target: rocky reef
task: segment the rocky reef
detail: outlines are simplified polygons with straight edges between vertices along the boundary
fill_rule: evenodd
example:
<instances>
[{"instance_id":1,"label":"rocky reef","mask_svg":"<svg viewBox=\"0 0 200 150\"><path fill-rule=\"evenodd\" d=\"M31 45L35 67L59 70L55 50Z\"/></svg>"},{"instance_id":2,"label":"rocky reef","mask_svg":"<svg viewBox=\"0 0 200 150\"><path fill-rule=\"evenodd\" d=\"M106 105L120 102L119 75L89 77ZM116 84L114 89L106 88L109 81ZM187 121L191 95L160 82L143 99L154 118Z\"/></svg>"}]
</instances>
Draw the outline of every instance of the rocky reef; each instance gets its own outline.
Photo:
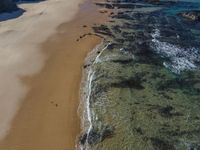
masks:
<instances>
[{"instance_id":1,"label":"rocky reef","mask_svg":"<svg viewBox=\"0 0 200 150\"><path fill-rule=\"evenodd\" d=\"M98 6L109 9L110 13L110 24L98 25L93 27L96 34L105 38L104 48L100 48L97 53L97 59L90 66L90 70L93 74L90 87L90 96L88 99L90 112L89 113L91 124L89 130L86 131L80 139L80 143L88 149L95 150L103 150L107 149L112 150L134 150L185 150L200 149L200 130L199 126L200 122L200 107L199 103L200 95L200 30L186 21L183 17L177 16L180 10L188 10L188 6L196 7L195 3L176 1L171 1L121 0L115 0L102 3L97 3ZM110 136L104 136L105 133Z\"/></svg>"}]
</instances>

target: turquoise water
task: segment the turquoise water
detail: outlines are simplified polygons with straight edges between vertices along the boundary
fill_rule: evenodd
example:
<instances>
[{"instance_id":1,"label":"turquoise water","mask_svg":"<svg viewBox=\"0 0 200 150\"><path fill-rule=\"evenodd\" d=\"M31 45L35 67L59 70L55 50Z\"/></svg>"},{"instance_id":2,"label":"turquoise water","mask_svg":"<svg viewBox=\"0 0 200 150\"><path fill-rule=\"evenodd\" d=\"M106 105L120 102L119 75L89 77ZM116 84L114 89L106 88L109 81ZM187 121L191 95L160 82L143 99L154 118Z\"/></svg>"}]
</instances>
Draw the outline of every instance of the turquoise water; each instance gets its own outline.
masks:
<instances>
[{"instance_id":1,"label":"turquoise water","mask_svg":"<svg viewBox=\"0 0 200 150\"><path fill-rule=\"evenodd\" d=\"M148 3L144 1L129 0L121 2L119 1L112 2L115 7L114 11L110 3L97 5L107 8L118 13L110 15L110 23L105 25L95 26L94 31L105 38L104 46L98 50L98 56L90 68L91 75L89 75L90 86L88 86L90 93L88 99L88 113L90 126L81 142L86 145L86 149L99 150L196 150L200 149L200 53L200 29L197 22L192 22L178 15L179 12L187 10L195 10L200 8L200 1L181 1L174 3L163 1L159 3Z\"/></svg>"}]
</instances>

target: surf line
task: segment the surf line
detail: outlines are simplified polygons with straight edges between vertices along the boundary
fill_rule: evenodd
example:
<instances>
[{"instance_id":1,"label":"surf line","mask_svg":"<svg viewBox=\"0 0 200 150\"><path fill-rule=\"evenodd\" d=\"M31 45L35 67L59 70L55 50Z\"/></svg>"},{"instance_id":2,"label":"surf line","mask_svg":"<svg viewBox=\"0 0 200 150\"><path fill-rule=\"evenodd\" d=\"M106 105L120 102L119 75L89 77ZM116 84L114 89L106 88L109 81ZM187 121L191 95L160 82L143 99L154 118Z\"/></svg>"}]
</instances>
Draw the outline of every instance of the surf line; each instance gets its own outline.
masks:
<instances>
[{"instance_id":1,"label":"surf line","mask_svg":"<svg viewBox=\"0 0 200 150\"><path fill-rule=\"evenodd\" d=\"M92 129L92 113L90 107L90 102L92 90L92 83L95 76L95 71L92 70L92 67L93 65L98 63L101 62L100 57L102 54L108 47L111 43L111 42L107 44L96 57L89 70L87 80L87 84L88 82L87 87L88 91L86 92L88 93L86 99L86 107L87 119L89 123L89 126L87 130L86 145L86 150L89 145L88 140L89 142L89 135Z\"/></svg>"}]
</instances>

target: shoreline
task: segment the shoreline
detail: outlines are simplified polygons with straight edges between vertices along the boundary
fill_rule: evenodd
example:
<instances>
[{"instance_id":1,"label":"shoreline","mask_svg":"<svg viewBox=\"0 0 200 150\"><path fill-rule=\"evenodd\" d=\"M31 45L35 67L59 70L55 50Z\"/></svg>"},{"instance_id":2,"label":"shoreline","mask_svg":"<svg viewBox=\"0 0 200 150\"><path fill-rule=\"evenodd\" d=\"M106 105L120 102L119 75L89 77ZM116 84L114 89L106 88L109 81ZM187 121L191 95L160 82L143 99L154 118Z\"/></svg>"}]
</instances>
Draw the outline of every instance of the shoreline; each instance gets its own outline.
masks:
<instances>
[{"instance_id":1,"label":"shoreline","mask_svg":"<svg viewBox=\"0 0 200 150\"><path fill-rule=\"evenodd\" d=\"M111 42L113 43L104 50L100 48L92 62L86 65L85 89L83 86L83 99L86 123L87 127L80 138L81 150L91 149L93 150L110 149L142 149L146 150L151 149L182 149L199 148L200 135L194 131L198 130L199 124L199 107L197 104L200 96L198 92L200 85L198 82L200 77L199 64L194 61L199 61L198 49L199 45L198 40L200 36L197 32L191 32L196 26L196 22L187 21L178 15L180 10L185 4L184 2L170 3L166 2L145 2L113 1L113 3L108 1L101 7L108 7L112 10L117 7L116 11L112 13L110 23L111 24L97 25L94 31L105 37L107 43ZM196 65L196 69L187 66ZM191 8L197 4L191 4ZM191 9L186 11L193 12ZM192 38L188 41L188 37ZM189 81L197 81L192 83Z\"/></svg>"},{"instance_id":2,"label":"shoreline","mask_svg":"<svg viewBox=\"0 0 200 150\"><path fill-rule=\"evenodd\" d=\"M42 150L46 149L50 150L61 149L71 149L75 148L75 141L76 137L80 132L80 119L77 114L77 110L79 103L79 93L82 71L82 67L86 56L95 46L101 42L101 38L91 35L81 38L82 35L92 32L91 27L94 23L104 22L106 17L98 12L97 6L92 6L92 8L88 10L89 5L94 5L91 0L88 0L81 4L78 14L70 22L62 23L57 29L56 33L52 35L42 44L41 49L45 56L48 56L43 67L39 73L21 78L24 84L30 87L29 91L22 103L18 112L14 119L11 129L5 139L0 142L0 149L9 150L7 149L24 150L36 150ZM82 26L87 25L87 28ZM86 19L83 17L87 15ZM65 94L68 93L68 96Z\"/></svg>"},{"instance_id":3,"label":"shoreline","mask_svg":"<svg viewBox=\"0 0 200 150\"><path fill-rule=\"evenodd\" d=\"M110 43L107 42L109 41L102 40L100 44L96 45L96 47L91 50L88 54L85 60L85 65L86 67L84 68L81 83L80 94L81 96L79 108L79 115L81 111L81 131L79 142L79 146L81 150L87 149L88 145L87 144L88 137L84 140L84 144L80 141L84 139L84 136L88 136L88 135L90 132L92 128L92 126L91 119L92 115L89 108L90 106L90 101L91 87L94 75L95 72L92 70L92 66L97 63L98 63L98 59L101 55L103 51L107 48Z\"/></svg>"}]
</instances>

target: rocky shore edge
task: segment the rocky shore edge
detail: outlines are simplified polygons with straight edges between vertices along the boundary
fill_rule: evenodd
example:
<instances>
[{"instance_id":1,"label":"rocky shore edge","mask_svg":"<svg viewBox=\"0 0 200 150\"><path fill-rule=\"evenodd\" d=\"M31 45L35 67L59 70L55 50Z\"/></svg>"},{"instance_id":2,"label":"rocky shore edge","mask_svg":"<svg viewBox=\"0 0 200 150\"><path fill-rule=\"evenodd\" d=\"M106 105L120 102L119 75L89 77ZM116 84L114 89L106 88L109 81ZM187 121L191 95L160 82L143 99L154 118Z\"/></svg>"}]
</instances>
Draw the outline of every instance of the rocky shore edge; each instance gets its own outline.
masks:
<instances>
[{"instance_id":1,"label":"rocky shore edge","mask_svg":"<svg viewBox=\"0 0 200 150\"><path fill-rule=\"evenodd\" d=\"M80 135L77 139L77 149L83 150L88 148L88 146L92 145L98 141L100 142L101 141L105 139L106 137L111 136L112 136L113 132L113 129L109 127L105 127L105 130L101 130L101 132L96 132L98 131L93 130L92 126L91 117L93 117L90 107L90 98L92 82L94 79L94 73L92 69L93 64L95 64L103 51L106 49L109 44L109 43L104 40L106 39L102 39L102 42L95 47L87 56L83 67L83 73L81 82L80 97L80 102L78 111L81 117L81 129L82 131Z\"/></svg>"},{"instance_id":2,"label":"rocky shore edge","mask_svg":"<svg viewBox=\"0 0 200 150\"><path fill-rule=\"evenodd\" d=\"M105 126L105 127L101 124L104 127L100 128L103 130L94 129L91 127L89 121L87 122L88 128L82 134L79 139L79 143L82 145L82 149L86 149L91 146L92 146L101 142L106 138L111 136L114 135L114 131L115 129L109 126ZM140 7L142 6L132 4L134 5L124 3L120 4L116 2L116 4L114 1L106 3L95 3L99 6L109 9L113 10L116 8L118 9ZM174 107L166 105L167 106L161 106L158 110L159 115L164 118L170 117L177 114L172 112L176 109ZM173 148L172 144L166 140L160 139L156 137L151 137L150 140L153 146L157 148L162 148L163 146L166 147ZM105 25L100 25L102 26L96 26L93 28L95 32L96 33L101 35L102 36L114 37L111 31L109 30L110 28ZM133 88L143 89L143 87L138 84L134 84L135 80L132 79L130 80L120 82L120 84L114 84L114 86L123 88L122 86L126 87L130 86L130 84L133 84ZM90 87L89 90L91 87L90 83L91 85L92 80L95 80L95 75L94 75L89 71L92 67L92 63L85 64L84 67L87 71L87 79L84 81L88 81L88 82L90 86L85 86L87 87L85 88ZM195 21L197 19L193 19L193 18L197 18L198 22L198 17L197 17L193 17L198 15L198 13L195 13L194 10L190 10L189 15L184 15L184 12L180 15L176 13L175 16L180 16L188 19L189 23L191 21ZM110 17L113 18L122 18L128 20L132 20L131 16L128 15L129 11L123 11L125 12L120 12L116 15L115 16L113 12ZM168 1L164 3L157 1L148 1L146 2L152 3L156 3L156 5L161 6L167 6L171 4L173 2ZM118 63L122 63L126 64L133 61L129 60L116 60L114 61ZM90 62L95 62L95 60L99 55L103 51L100 51L96 50L96 57L92 59L92 61ZM120 27L121 26L114 26L117 28L114 28L115 32L121 32ZM132 36L126 36L130 34L123 34L124 37L129 39L133 39ZM139 48L143 48L143 44L139 40L138 44ZM136 129L136 132L143 134L143 132L140 127L139 129ZM115 46L117 46L113 44L110 45L110 51ZM119 39L119 43L124 42L124 40L123 39ZM88 92L86 92L85 99L89 98L88 97ZM132 27L131 23L130 24L126 23L125 25ZM141 18L137 13L135 17ZM138 55L139 54L143 52L137 51ZM90 113L94 113L91 108ZM191 145L191 147L195 147L197 145ZM127 86L125 85L130 82L132 82ZM120 51L124 51L123 47ZM166 97L167 100L170 97ZM94 121L97 118L93 118ZM140 26L138 25L140 27L142 27L141 23ZM137 26L134 26L133 27L137 28ZM138 39L142 37L137 37ZM137 102L134 104L138 104ZM144 53L146 53L145 50ZM102 47L101 50L103 49ZM152 62L155 63L157 62ZM96 98L98 97L97 95Z\"/></svg>"}]
</instances>

